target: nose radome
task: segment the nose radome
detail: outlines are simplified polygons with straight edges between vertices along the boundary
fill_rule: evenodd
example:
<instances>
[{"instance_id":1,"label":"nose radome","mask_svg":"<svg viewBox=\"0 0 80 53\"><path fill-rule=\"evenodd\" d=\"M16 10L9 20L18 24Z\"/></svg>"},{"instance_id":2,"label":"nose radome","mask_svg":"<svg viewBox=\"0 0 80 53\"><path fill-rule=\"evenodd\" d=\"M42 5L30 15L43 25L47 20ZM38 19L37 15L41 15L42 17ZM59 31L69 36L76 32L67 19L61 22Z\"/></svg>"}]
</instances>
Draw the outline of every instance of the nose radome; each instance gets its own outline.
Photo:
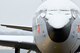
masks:
<instances>
[{"instance_id":1,"label":"nose radome","mask_svg":"<svg viewBox=\"0 0 80 53\"><path fill-rule=\"evenodd\" d=\"M61 24L59 24L63 26L58 27L59 25L56 26L52 25L50 25L47 21L46 23L49 36L52 41L59 43L63 42L68 39L70 33L71 27L71 26L73 19L71 19L68 23L68 20L66 24L63 23L63 25ZM59 22L58 21L58 23L59 23ZM53 23L52 22L52 24L53 24Z\"/></svg>"},{"instance_id":2,"label":"nose radome","mask_svg":"<svg viewBox=\"0 0 80 53\"><path fill-rule=\"evenodd\" d=\"M70 18L69 18L64 15L55 15L53 16L48 19L48 23L54 28L58 29L62 28L68 23Z\"/></svg>"},{"instance_id":3,"label":"nose radome","mask_svg":"<svg viewBox=\"0 0 80 53\"><path fill-rule=\"evenodd\" d=\"M63 42L68 39L70 32L71 26L73 19L69 18L71 17L67 17L64 15L57 15L59 14L55 15L51 17L48 18L47 26L48 32L50 39L54 41L55 42L59 43Z\"/></svg>"}]
</instances>

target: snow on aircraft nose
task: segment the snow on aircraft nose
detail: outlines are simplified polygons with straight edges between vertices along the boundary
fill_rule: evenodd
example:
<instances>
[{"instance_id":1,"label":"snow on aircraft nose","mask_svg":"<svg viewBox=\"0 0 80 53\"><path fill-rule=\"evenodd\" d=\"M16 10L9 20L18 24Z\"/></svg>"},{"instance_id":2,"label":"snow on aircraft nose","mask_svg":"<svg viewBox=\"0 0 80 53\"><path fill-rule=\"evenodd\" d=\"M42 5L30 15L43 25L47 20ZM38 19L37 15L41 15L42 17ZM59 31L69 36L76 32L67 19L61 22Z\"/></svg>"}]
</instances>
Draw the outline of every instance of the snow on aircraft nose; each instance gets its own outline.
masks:
<instances>
[{"instance_id":1,"label":"snow on aircraft nose","mask_svg":"<svg viewBox=\"0 0 80 53\"><path fill-rule=\"evenodd\" d=\"M46 16L48 20L48 23L53 27L57 29L63 28L70 20L71 16L71 12L69 11L61 11L57 12L49 12Z\"/></svg>"}]
</instances>

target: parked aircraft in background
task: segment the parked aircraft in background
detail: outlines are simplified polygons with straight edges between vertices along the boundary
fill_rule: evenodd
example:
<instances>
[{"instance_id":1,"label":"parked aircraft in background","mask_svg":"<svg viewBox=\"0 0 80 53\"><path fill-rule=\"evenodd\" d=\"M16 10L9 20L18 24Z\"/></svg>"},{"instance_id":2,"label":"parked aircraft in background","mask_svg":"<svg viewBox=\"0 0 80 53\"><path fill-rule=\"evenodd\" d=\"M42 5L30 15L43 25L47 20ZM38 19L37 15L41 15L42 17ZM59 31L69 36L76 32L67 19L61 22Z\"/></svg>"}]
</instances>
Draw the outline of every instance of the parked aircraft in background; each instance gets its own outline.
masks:
<instances>
[{"instance_id":1,"label":"parked aircraft in background","mask_svg":"<svg viewBox=\"0 0 80 53\"><path fill-rule=\"evenodd\" d=\"M33 32L34 36L34 41L35 41L34 43L22 42L10 41L10 39L8 40L6 39L5 41L4 38L0 41L0 45L15 47L16 47L16 51L18 52L20 47L21 48L24 48L25 50L25 48L30 50L34 50L38 52L45 53L76 53L80 51L80 19L79 15L80 16L79 12L80 12L79 8L71 1L69 0L48 0L44 2L43 1L43 5L42 3L36 12L35 16L33 20L33 26L31 27L21 26L9 25L5 24L1 24L1 26L4 26L10 28L19 29L27 31L29 31Z\"/></svg>"}]
</instances>

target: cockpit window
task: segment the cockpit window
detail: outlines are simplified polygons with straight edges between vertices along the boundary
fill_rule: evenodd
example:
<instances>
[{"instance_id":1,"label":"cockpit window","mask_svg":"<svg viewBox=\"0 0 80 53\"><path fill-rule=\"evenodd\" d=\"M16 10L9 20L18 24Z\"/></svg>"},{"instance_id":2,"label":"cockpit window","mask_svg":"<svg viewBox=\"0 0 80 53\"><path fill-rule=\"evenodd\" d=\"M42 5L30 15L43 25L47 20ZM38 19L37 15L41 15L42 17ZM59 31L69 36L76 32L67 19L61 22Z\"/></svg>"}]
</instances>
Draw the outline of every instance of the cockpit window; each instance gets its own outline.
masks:
<instances>
[{"instance_id":1,"label":"cockpit window","mask_svg":"<svg viewBox=\"0 0 80 53\"><path fill-rule=\"evenodd\" d=\"M59 9L61 10L47 10L46 15L45 19L46 17L47 19L53 16L54 17L56 15L62 15L68 17L66 18L71 18L71 10L65 10Z\"/></svg>"},{"instance_id":2,"label":"cockpit window","mask_svg":"<svg viewBox=\"0 0 80 53\"><path fill-rule=\"evenodd\" d=\"M58 9L60 10L55 9L53 10L41 10L39 14L40 16L44 18L44 17L48 19L49 18L54 17L56 15L61 15L67 18L76 17L77 17L77 11L72 9L71 10L63 9Z\"/></svg>"}]
</instances>

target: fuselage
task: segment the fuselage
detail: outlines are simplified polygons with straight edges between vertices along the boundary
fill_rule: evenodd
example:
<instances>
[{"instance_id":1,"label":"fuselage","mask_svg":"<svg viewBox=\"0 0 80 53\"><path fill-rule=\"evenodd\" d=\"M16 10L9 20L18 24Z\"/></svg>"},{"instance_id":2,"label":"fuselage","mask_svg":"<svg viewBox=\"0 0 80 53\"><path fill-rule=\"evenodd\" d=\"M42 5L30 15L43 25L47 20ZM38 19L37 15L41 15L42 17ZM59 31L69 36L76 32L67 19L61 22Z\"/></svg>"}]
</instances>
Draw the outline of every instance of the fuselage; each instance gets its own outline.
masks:
<instances>
[{"instance_id":1,"label":"fuselage","mask_svg":"<svg viewBox=\"0 0 80 53\"><path fill-rule=\"evenodd\" d=\"M66 1L62 0L58 1L60 0L48 0L46 1L40 6L36 12L35 18L33 20L33 31L35 36L34 39L37 46L42 53L73 53L78 49L79 45L79 43L77 43L78 39L78 35L75 35L78 34L77 29L77 27L80 22L79 19L80 21L79 14L79 8L73 3L69 0L64 0ZM76 32L73 31L75 30ZM75 32L76 34L74 34Z\"/></svg>"}]
</instances>

